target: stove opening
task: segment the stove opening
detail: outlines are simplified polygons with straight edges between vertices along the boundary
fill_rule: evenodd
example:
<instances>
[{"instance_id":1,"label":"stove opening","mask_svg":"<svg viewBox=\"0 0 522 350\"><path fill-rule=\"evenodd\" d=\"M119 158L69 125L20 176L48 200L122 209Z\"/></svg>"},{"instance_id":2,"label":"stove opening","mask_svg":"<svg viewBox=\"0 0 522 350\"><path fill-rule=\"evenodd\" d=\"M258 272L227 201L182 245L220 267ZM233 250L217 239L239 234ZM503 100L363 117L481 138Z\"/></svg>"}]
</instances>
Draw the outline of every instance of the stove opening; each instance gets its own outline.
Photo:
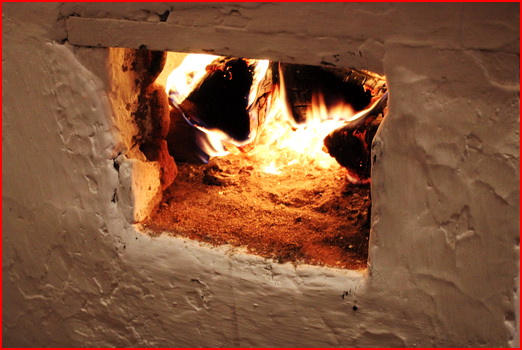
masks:
<instances>
[{"instance_id":1,"label":"stove opening","mask_svg":"<svg viewBox=\"0 0 522 350\"><path fill-rule=\"evenodd\" d=\"M130 70L134 76L135 99L125 105L135 126L131 149L125 156L156 165L158 193L150 196L148 213L137 219L142 231L152 236L165 235L179 236L215 245L229 245L282 263L309 264L350 269L366 269L370 223L371 143L386 110L387 91L385 78L366 70L303 65L235 57L113 48L113 55L122 61L120 76Z\"/></svg>"}]
</instances>

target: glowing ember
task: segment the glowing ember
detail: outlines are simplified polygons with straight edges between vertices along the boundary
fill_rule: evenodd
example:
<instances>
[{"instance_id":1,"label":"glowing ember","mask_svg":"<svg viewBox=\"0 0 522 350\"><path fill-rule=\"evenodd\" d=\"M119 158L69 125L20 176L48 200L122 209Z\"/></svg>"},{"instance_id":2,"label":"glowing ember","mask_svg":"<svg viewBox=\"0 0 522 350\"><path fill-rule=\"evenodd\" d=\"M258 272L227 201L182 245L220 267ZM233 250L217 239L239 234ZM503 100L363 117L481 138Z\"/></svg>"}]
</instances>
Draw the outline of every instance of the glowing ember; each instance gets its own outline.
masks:
<instances>
[{"instance_id":1,"label":"glowing ember","mask_svg":"<svg viewBox=\"0 0 522 350\"><path fill-rule=\"evenodd\" d=\"M268 166L261 168L262 171L269 174L273 174L276 175L281 173L281 172L276 166L274 161L272 161Z\"/></svg>"}]
</instances>

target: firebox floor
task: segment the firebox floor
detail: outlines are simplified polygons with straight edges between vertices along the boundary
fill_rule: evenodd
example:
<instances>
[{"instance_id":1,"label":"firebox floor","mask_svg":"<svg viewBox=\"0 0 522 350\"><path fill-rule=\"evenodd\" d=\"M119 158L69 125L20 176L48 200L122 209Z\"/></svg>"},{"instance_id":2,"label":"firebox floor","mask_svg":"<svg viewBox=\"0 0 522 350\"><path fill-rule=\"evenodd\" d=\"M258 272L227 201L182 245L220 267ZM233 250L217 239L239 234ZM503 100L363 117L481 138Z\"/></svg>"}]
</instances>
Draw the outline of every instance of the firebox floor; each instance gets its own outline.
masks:
<instances>
[{"instance_id":1,"label":"firebox floor","mask_svg":"<svg viewBox=\"0 0 522 350\"><path fill-rule=\"evenodd\" d=\"M244 247L248 252L282 263L309 264L348 269L362 269L366 267L368 250L369 222L368 213L370 205L369 185L351 185L345 178L345 170L339 166L326 170L313 166L289 166L280 174L263 173L248 164L240 157L231 155L213 159L206 165L178 164L179 173L173 184L163 193L163 200L143 224L146 231L153 236L164 234L184 237L215 245L227 244L236 247Z\"/></svg>"}]
</instances>

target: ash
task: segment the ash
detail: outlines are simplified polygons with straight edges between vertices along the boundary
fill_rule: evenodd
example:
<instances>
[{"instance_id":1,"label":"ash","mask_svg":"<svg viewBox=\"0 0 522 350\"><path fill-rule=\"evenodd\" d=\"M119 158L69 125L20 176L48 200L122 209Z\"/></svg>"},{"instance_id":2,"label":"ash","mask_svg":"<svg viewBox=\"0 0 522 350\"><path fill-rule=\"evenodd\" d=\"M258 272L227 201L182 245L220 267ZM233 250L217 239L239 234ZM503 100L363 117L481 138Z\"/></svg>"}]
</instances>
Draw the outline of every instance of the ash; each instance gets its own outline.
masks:
<instances>
[{"instance_id":1,"label":"ash","mask_svg":"<svg viewBox=\"0 0 522 350\"><path fill-rule=\"evenodd\" d=\"M229 155L225 157L214 158L206 165L178 164L179 173L173 184L165 190L162 201L143 225L151 235L166 234L183 237L215 245L230 245L234 247L244 247L248 252L282 263L309 264L348 269L365 269L367 263L369 228L370 192L369 185L352 185L346 179L346 171L338 165L323 170L313 164L297 164L287 167L277 175L260 172L253 163L244 157L236 155Z\"/></svg>"}]
</instances>

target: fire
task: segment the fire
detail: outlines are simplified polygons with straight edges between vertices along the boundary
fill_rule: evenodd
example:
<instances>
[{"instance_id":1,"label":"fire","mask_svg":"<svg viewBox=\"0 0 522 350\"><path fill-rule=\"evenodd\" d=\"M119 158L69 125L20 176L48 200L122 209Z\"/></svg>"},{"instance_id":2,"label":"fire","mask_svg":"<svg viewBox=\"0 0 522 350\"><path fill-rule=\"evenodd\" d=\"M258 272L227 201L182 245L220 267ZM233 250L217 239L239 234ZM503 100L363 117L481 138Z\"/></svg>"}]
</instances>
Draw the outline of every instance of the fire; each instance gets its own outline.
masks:
<instances>
[{"instance_id":1,"label":"fire","mask_svg":"<svg viewBox=\"0 0 522 350\"><path fill-rule=\"evenodd\" d=\"M306 121L298 124L292 116L285 95L285 85L283 74L279 72L279 83L271 85L269 95L266 100L264 117L259 117L256 102L261 90L266 91L267 82L272 84L269 73L270 61L244 59L249 68L252 76L252 82L248 96L247 108L249 117L250 133L247 140L238 142L221 130L205 127L204 123L195 122L180 106L183 102L198 85L207 73L222 69L225 76L229 71L220 66L217 60L225 57L208 55L190 54L168 77L166 89L174 108L179 109L186 121L199 130L197 143L200 150L211 156L221 156L233 153L251 161L253 167L263 172L277 175L289 167L296 165L323 168L339 167L337 161L324 151L323 141L329 133L361 115L355 112L351 105L345 102L340 102L336 105L325 103L325 96L319 92L314 92L311 103L306 111Z\"/></svg>"},{"instance_id":2,"label":"fire","mask_svg":"<svg viewBox=\"0 0 522 350\"><path fill-rule=\"evenodd\" d=\"M191 54L186 56L186 57L179 66L170 73L167 79L166 86L166 92L169 94L171 101L178 105L185 99L196 86L206 73L207 71L207 67L216 59L220 56L201 54Z\"/></svg>"},{"instance_id":3,"label":"fire","mask_svg":"<svg viewBox=\"0 0 522 350\"><path fill-rule=\"evenodd\" d=\"M266 173L276 175L281 174L281 170L279 170L275 163L275 161L272 161L269 165L261 168L262 171Z\"/></svg>"},{"instance_id":4,"label":"fire","mask_svg":"<svg viewBox=\"0 0 522 350\"><path fill-rule=\"evenodd\" d=\"M291 115L285 102L281 87L273 92L273 104L255 147L250 153L260 165L260 169L265 172L274 174L279 173L285 168L296 164L306 166L315 166L326 169L339 164L327 153L323 151L323 141L329 132L343 125L344 121L353 115L353 109L349 106L338 106L333 114L327 109L321 96L314 96L311 107L307 111L307 122L302 124L296 124Z\"/></svg>"}]
</instances>

